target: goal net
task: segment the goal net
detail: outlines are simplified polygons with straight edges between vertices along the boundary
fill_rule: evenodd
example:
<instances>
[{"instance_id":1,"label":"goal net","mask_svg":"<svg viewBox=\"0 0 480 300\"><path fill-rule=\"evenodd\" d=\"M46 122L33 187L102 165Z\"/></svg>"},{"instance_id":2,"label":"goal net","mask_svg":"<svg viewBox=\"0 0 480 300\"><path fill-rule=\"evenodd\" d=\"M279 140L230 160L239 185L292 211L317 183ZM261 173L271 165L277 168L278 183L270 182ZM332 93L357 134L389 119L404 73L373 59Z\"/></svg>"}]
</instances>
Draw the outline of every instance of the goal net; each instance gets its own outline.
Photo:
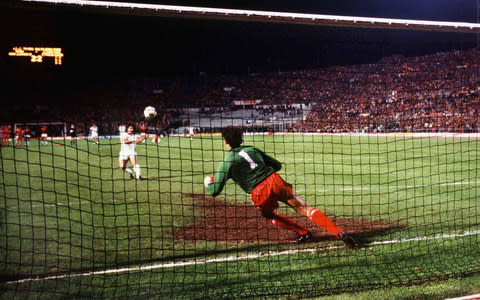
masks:
<instances>
[{"instance_id":1,"label":"goal net","mask_svg":"<svg viewBox=\"0 0 480 300\"><path fill-rule=\"evenodd\" d=\"M88 121L74 115L64 123L21 123L35 130L48 125L49 136L66 136L67 124L74 123L85 133L93 122L98 125L100 141L61 138L45 145L31 141L30 146L2 143L0 150L0 291L1 298L173 298L204 299L308 297L429 282L441 279L467 277L480 271L479 159L480 51L471 45L472 34L434 33L429 49L418 49L403 41L419 37L417 32L328 27L319 31L329 43L306 50L306 54L318 53L318 67L284 69L280 53L277 64L269 70L255 70L239 75L199 75L198 79L138 80L135 85L118 84L112 93L116 106L105 105L104 93L87 95L92 100L86 105L84 87L71 91L70 101L97 113ZM243 145L252 146L281 163L275 170L310 208L307 214L280 201L275 219L267 207L257 208L250 195L239 184L245 179L228 172L229 179L215 198L204 184L204 178L212 173L218 181L219 167L231 153L220 132L230 125L243 130ZM159 116L148 122L141 118L144 106L155 105ZM256 169L259 162L249 150L236 157L247 161L246 168ZM121 150L126 139L135 142L136 161ZM358 250L343 241L336 228L359 242ZM357 63L336 64L335 57L351 56ZM323 52L329 52L332 63L320 65ZM305 230L312 235L304 241L298 238ZM288 30L288 25L268 25L275 29ZM129 135L128 123L136 126ZM458 42L445 42L454 35ZM302 43L287 33L286 38ZM315 29L301 27L302 33ZM122 124L127 133L118 131ZM250 29L246 23L237 27Z\"/></svg>"}]
</instances>

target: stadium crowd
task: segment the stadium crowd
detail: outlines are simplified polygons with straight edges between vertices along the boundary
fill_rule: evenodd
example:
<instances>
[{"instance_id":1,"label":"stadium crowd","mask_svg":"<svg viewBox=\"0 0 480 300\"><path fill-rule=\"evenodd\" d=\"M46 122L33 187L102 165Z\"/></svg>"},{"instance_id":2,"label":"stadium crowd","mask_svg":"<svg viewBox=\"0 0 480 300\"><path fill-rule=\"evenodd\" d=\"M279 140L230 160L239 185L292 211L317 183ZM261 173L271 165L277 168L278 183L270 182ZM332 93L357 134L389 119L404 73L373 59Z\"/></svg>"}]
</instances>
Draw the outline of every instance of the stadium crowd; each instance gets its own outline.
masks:
<instances>
[{"instance_id":1,"label":"stadium crowd","mask_svg":"<svg viewBox=\"0 0 480 300\"><path fill-rule=\"evenodd\" d=\"M479 74L480 52L477 48L466 51L443 52L419 57L409 57L397 56L384 59L378 63L350 66L337 66L323 69L269 74L254 74L250 76L226 78L224 86L234 87L223 93L217 88L210 87L211 92L206 94L197 105L217 99L216 106L234 99L262 99L263 103L275 104L282 103L314 103L313 109L304 122L296 124L296 130L327 132L368 132L389 131L418 132L431 131L477 132L480 127L480 120L477 116L480 112L480 79Z\"/></svg>"},{"instance_id":2,"label":"stadium crowd","mask_svg":"<svg viewBox=\"0 0 480 300\"><path fill-rule=\"evenodd\" d=\"M44 104L40 100L30 104L12 99L15 104L3 111L2 118L4 123L61 121L76 124L78 132L86 134L93 121L97 124L101 134L116 134L119 124L132 122L140 125L144 121L141 114L145 106L154 105L159 113L154 125L162 129L176 121L186 107L198 107L204 113L228 111L242 108L231 104L238 100L261 100L261 106L255 106L261 115L279 111L287 115L299 115L303 113L295 104L308 104L311 109L289 130L316 132L382 132L386 131L417 132L478 132L480 128L480 78L479 74L480 53L478 49L444 52L417 57L396 56L385 58L377 63L285 72L211 76L203 73L193 78L179 77L167 80L147 79L137 79L126 82L119 79L109 81L72 91L58 92L47 96L57 98Z\"/></svg>"}]
</instances>

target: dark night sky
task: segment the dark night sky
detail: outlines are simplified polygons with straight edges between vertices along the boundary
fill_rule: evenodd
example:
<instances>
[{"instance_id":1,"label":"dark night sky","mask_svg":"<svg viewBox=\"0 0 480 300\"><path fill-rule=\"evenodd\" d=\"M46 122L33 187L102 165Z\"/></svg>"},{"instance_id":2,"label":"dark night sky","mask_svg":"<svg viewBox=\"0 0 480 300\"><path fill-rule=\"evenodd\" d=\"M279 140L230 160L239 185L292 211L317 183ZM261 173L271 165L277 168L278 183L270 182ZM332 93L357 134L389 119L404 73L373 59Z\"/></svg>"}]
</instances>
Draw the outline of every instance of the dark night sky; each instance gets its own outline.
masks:
<instances>
[{"instance_id":1,"label":"dark night sky","mask_svg":"<svg viewBox=\"0 0 480 300\"><path fill-rule=\"evenodd\" d=\"M345 64L379 60L381 56L395 54L416 55L455 48L470 48L476 45L476 36L468 34L349 29L295 25L177 19L98 13L82 9L46 8L33 4L28 8L11 5L12 1L8 0L0 8L2 78L14 82L21 76L49 77L78 78L121 75L130 76L156 76L177 74L197 74L202 71L209 73L268 71L315 67L333 64ZM295 12L450 21L476 22L476 0L342 0L316 1L141 1L150 3ZM7 53L14 46L24 45L61 47L65 55L62 67L44 63L35 65L27 63L27 58L8 57Z\"/></svg>"}]
</instances>

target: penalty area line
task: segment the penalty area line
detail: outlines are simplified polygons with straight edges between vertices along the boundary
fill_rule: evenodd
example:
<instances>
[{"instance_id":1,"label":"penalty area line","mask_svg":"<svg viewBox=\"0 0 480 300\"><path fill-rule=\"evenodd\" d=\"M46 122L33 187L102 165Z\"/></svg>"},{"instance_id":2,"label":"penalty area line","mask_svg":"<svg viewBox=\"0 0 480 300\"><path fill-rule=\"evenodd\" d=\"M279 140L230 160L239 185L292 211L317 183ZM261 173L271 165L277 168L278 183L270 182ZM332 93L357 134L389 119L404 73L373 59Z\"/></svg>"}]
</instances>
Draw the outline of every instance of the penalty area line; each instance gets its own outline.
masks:
<instances>
[{"instance_id":1,"label":"penalty area line","mask_svg":"<svg viewBox=\"0 0 480 300\"><path fill-rule=\"evenodd\" d=\"M476 300L480 299L480 294L474 294L476 295L461 296L463 297L451 298L450 298L444 300Z\"/></svg>"},{"instance_id":2,"label":"penalty area line","mask_svg":"<svg viewBox=\"0 0 480 300\"><path fill-rule=\"evenodd\" d=\"M91 276L100 275L116 274L128 272L134 272L149 271L159 269L171 268L212 263L219 263L261 258L302 253L314 253L319 251L319 248L308 248L304 249L299 249L279 251L271 251L260 253L250 254L238 256L231 256L215 258L197 260L173 262L149 265L144 265L122 268L93 271L81 273L63 274L47 276L40 276L4 282L4 284L15 284L36 281L40 281L60 279ZM379 241L365 244L365 247L390 244L396 244L417 241L453 238L464 237L476 235L480 235L480 230L475 230L457 234L438 234L434 236L426 236L404 239L399 239L384 241ZM324 250L331 250L343 248L346 246L332 246L321 248Z\"/></svg>"}]
</instances>

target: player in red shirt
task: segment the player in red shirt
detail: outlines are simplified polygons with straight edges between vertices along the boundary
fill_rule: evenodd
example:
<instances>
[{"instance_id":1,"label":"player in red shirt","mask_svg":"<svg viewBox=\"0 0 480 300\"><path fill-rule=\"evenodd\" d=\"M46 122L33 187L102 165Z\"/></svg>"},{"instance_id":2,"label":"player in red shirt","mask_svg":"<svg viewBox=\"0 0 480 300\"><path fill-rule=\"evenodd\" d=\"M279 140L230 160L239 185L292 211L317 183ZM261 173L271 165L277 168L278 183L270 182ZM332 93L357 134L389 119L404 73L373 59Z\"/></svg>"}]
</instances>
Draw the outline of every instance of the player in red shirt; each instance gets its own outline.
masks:
<instances>
[{"instance_id":1,"label":"player in red shirt","mask_svg":"<svg viewBox=\"0 0 480 300\"><path fill-rule=\"evenodd\" d=\"M24 140L24 129L19 126L15 128L15 147L23 146Z\"/></svg>"},{"instance_id":2,"label":"player in red shirt","mask_svg":"<svg viewBox=\"0 0 480 300\"><path fill-rule=\"evenodd\" d=\"M43 125L41 128L41 135L40 137L41 145L48 145L48 130L47 126Z\"/></svg>"},{"instance_id":3,"label":"player in red shirt","mask_svg":"<svg viewBox=\"0 0 480 300\"><path fill-rule=\"evenodd\" d=\"M4 127L3 126L2 132L3 130L2 145L6 146L10 145L10 134L11 126L9 125Z\"/></svg>"}]
</instances>

